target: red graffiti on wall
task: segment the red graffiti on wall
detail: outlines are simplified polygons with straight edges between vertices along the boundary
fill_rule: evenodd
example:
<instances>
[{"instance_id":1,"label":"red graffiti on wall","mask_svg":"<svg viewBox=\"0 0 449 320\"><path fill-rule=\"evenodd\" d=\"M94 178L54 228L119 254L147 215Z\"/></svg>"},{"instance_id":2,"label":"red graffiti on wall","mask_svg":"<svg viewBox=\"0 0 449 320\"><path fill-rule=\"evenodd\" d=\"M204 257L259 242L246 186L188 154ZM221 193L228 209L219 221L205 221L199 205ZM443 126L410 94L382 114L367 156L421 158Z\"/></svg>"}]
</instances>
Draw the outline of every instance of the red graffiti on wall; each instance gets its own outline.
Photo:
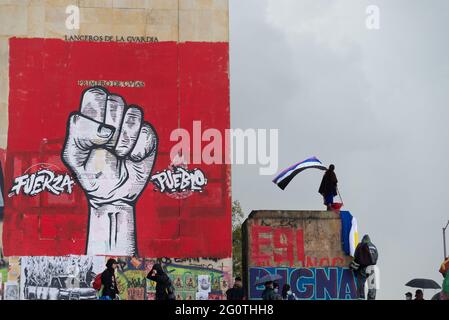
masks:
<instances>
[{"instance_id":1,"label":"red graffiti on wall","mask_svg":"<svg viewBox=\"0 0 449 320\"><path fill-rule=\"evenodd\" d=\"M67 174L70 170L60 161L69 113L77 109L84 86L80 86L80 80L140 80L145 86L115 86L109 89L132 103L138 104L157 132L159 140L158 153L153 172L163 171L171 162L169 154L174 142L169 141L171 132L178 128L192 129L192 121L201 120L203 127L218 129L224 136L229 124L229 100L228 43L181 43L171 42L149 43L119 43L67 42L56 39L26 39L10 38L10 69L8 145L5 168L5 195L9 193L16 177L21 177L28 168L41 163L50 164L59 168L54 174ZM225 164L201 165L196 165L208 178L207 188L185 199L175 199L154 191L153 186L147 186L140 196L136 206L136 241L139 255L149 257L230 257L232 248L231 229L230 166ZM21 193L12 197L6 197L3 240L5 255L12 256L85 254L88 228L88 207L85 194L76 181L72 193L64 192L57 196L45 191L32 196Z\"/></svg>"},{"instance_id":2,"label":"red graffiti on wall","mask_svg":"<svg viewBox=\"0 0 449 320\"><path fill-rule=\"evenodd\" d=\"M2 163L2 165L3 165L6 159L6 150L2 148L0 148L0 163Z\"/></svg>"},{"instance_id":3,"label":"red graffiti on wall","mask_svg":"<svg viewBox=\"0 0 449 320\"><path fill-rule=\"evenodd\" d=\"M341 257L313 257L305 255L304 242L304 234L303 230L299 228L263 226L255 224L250 227L251 241L250 256L250 260L253 266L274 266L287 265L291 267L296 266L310 267L333 266L339 266L343 264L345 259Z\"/></svg>"}]
</instances>

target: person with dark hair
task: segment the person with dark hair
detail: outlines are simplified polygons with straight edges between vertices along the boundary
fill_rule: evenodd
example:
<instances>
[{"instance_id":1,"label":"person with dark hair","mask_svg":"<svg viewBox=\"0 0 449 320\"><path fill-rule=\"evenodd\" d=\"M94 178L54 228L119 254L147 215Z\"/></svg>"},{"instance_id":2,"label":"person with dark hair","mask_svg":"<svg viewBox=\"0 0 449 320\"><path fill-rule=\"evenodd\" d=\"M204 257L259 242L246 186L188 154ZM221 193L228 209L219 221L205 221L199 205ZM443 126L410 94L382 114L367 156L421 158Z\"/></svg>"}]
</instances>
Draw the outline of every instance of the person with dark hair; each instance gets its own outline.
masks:
<instances>
[{"instance_id":1,"label":"person with dark hair","mask_svg":"<svg viewBox=\"0 0 449 320\"><path fill-rule=\"evenodd\" d=\"M412 300L413 298L413 296L411 292L407 292L405 295L405 300Z\"/></svg>"},{"instance_id":2,"label":"person with dark hair","mask_svg":"<svg viewBox=\"0 0 449 320\"><path fill-rule=\"evenodd\" d=\"M265 282L265 288L263 292L262 293L262 300L266 301L275 300L276 300L276 296L274 290L274 285L272 281L267 281L269 282Z\"/></svg>"},{"instance_id":3,"label":"person with dark hair","mask_svg":"<svg viewBox=\"0 0 449 320\"><path fill-rule=\"evenodd\" d=\"M241 278L237 276L235 279L234 286L226 291L226 294L227 300L245 300L244 292Z\"/></svg>"},{"instance_id":4,"label":"person with dark hair","mask_svg":"<svg viewBox=\"0 0 449 320\"><path fill-rule=\"evenodd\" d=\"M324 205L326 205L328 211L332 211L333 199L337 194L337 186L338 180L335 173L335 167L332 163L328 169L325 173L323 177L319 188L319 192L323 197L324 201Z\"/></svg>"},{"instance_id":5,"label":"person with dark hair","mask_svg":"<svg viewBox=\"0 0 449 320\"><path fill-rule=\"evenodd\" d=\"M424 294L422 290L421 289L417 289L419 290L416 290L415 295L415 299L413 300L425 300L424 298Z\"/></svg>"},{"instance_id":6,"label":"person with dark hair","mask_svg":"<svg viewBox=\"0 0 449 320\"><path fill-rule=\"evenodd\" d=\"M155 263L147 276L147 279L151 280L156 282L156 289L155 300L173 300L174 294L174 289L172 285L169 277L163 269L162 265L158 263Z\"/></svg>"},{"instance_id":7,"label":"person with dark hair","mask_svg":"<svg viewBox=\"0 0 449 320\"><path fill-rule=\"evenodd\" d=\"M284 284L282 291L282 299L285 300L297 300L296 296L291 290L291 286L288 284Z\"/></svg>"},{"instance_id":8,"label":"person with dark hair","mask_svg":"<svg viewBox=\"0 0 449 320\"><path fill-rule=\"evenodd\" d=\"M116 260L111 258L106 262L106 268L101 275L101 283L103 287L102 293L100 299L105 300L114 300L118 298L119 291L117 285L115 273L118 263Z\"/></svg>"}]
</instances>

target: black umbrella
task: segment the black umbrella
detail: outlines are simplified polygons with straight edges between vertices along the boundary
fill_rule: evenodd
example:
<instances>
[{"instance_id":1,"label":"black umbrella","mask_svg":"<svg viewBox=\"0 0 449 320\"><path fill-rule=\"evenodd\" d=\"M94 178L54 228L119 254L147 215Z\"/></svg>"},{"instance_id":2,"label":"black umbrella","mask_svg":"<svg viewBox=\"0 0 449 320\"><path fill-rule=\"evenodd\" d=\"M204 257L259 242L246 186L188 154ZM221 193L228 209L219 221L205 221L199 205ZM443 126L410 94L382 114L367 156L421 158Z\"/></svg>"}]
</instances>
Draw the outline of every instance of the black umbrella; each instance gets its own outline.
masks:
<instances>
[{"instance_id":1,"label":"black umbrella","mask_svg":"<svg viewBox=\"0 0 449 320\"><path fill-rule=\"evenodd\" d=\"M405 284L407 286L415 288L428 289L441 289L441 286L433 280L429 279L414 279Z\"/></svg>"},{"instance_id":2,"label":"black umbrella","mask_svg":"<svg viewBox=\"0 0 449 320\"><path fill-rule=\"evenodd\" d=\"M264 277L258 279L255 283L255 285L259 285L267 282L271 282L279 280L283 278L282 276L276 274L274 275L269 274L265 276L262 276Z\"/></svg>"}]
</instances>

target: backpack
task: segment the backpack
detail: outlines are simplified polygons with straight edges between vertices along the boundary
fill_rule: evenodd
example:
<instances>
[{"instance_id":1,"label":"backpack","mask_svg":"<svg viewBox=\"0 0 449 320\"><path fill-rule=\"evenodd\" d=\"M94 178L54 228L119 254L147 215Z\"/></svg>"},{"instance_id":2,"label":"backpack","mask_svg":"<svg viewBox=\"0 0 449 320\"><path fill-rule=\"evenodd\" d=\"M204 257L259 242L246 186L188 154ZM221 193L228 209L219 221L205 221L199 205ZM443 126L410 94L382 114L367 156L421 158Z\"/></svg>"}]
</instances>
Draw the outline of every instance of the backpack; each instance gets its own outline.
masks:
<instances>
[{"instance_id":1,"label":"backpack","mask_svg":"<svg viewBox=\"0 0 449 320\"><path fill-rule=\"evenodd\" d=\"M101 280L102 273L98 273L100 274L97 274L93 283L92 286L95 290L99 291L101 289L102 283L102 278Z\"/></svg>"}]
</instances>

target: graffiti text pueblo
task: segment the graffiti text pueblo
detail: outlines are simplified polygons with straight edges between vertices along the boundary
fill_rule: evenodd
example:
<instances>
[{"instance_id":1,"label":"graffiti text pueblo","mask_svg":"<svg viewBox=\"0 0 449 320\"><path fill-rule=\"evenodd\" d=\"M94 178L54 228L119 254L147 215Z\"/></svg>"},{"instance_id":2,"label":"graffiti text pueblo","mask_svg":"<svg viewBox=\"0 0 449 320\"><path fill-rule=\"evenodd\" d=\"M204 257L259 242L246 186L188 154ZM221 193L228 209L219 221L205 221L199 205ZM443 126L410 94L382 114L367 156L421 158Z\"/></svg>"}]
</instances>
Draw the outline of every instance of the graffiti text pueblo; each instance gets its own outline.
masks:
<instances>
[{"instance_id":1,"label":"graffiti text pueblo","mask_svg":"<svg viewBox=\"0 0 449 320\"><path fill-rule=\"evenodd\" d=\"M286 283L290 285L292 291L298 299L305 300L350 300L356 298L356 279L353 272L347 268L336 267L316 268L272 268L254 267L249 270L250 283L249 294L249 299L260 299L264 288L263 284L259 286L255 284L258 279L269 274L278 274L283 278L279 282L281 288Z\"/></svg>"},{"instance_id":2,"label":"graffiti text pueblo","mask_svg":"<svg viewBox=\"0 0 449 320\"><path fill-rule=\"evenodd\" d=\"M182 167L174 166L172 170L168 169L157 173L151 177L151 180L161 192L165 192L172 193L189 191L196 192L201 192L207 184L207 180L204 174L200 169L188 170Z\"/></svg>"}]
</instances>

